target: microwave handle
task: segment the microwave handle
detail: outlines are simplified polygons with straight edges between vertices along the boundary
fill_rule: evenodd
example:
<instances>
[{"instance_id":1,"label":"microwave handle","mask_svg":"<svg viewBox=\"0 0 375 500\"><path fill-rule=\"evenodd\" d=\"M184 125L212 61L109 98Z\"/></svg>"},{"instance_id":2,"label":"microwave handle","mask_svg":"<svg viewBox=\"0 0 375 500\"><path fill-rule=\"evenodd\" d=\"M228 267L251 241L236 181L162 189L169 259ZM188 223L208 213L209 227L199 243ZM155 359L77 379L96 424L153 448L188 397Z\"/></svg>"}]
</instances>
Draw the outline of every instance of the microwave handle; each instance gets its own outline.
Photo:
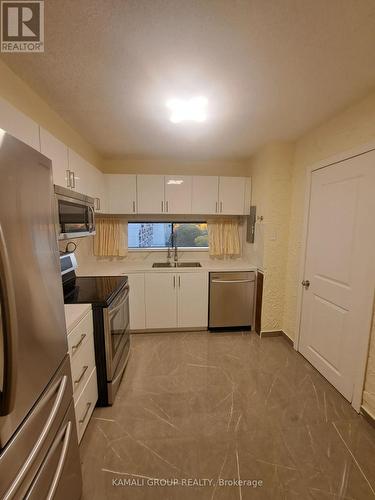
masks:
<instances>
[{"instance_id":1,"label":"microwave handle","mask_svg":"<svg viewBox=\"0 0 375 500\"><path fill-rule=\"evenodd\" d=\"M91 216L89 222L89 231L90 233L94 231L95 230L95 226L94 219L95 221L94 208L90 205L88 205L89 210L91 214Z\"/></svg>"}]
</instances>

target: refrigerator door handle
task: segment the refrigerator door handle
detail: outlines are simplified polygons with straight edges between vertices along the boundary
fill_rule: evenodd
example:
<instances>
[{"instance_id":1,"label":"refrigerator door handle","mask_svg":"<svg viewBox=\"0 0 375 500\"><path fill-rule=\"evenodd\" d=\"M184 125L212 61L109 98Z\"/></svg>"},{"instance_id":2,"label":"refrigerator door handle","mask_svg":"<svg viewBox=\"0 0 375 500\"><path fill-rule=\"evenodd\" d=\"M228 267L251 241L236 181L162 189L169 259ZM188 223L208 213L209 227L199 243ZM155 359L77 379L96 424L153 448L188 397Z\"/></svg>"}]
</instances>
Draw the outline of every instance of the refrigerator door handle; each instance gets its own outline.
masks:
<instances>
[{"instance_id":1,"label":"refrigerator door handle","mask_svg":"<svg viewBox=\"0 0 375 500\"><path fill-rule=\"evenodd\" d=\"M17 377L17 320L16 305L13 281L12 279L8 253L2 228L0 224L0 332L3 328L4 358L4 363L3 384L2 393L0 397L0 415L3 416L10 414L14 408Z\"/></svg>"},{"instance_id":2,"label":"refrigerator door handle","mask_svg":"<svg viewBox=\"0 0 375 500\"><path fill-rule=\"evenodd\" d=\"M53 406L42 431L30 453L17 475L15 479L3 498L2 500L9 500L12 498L19 487L32 464L37 457L46 439L59 411L66 390L68 377L65 375L50 389L50 393L43 402L45 405L58 390L57 395Z\"/></svg>"},{"instance_id":3,"label":"refrigerator door handle","mask_svg":"<svg viewBox=\"0 0 375 500\"><path fill-rule=\"evenodd\" d=\"M56 447L63 437L63 444L57 467L49 490L46 499L48 500L52 500L54 497L62 474L66 459L70 441L72 428L72 423L70 420L63 430L58 436L53 447Z\"/></svg>"}]
</instances>

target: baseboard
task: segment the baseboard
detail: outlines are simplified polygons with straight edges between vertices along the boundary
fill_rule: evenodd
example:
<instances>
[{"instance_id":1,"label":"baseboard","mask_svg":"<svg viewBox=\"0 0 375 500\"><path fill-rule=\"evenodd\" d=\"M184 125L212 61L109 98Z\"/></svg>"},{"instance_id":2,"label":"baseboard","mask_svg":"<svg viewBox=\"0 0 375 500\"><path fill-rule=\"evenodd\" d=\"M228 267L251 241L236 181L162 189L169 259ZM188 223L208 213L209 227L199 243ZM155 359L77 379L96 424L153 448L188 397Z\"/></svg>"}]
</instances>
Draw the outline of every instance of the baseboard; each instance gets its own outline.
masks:
<instances>
[{"instance_id":1,"label":"baseboard","mask_svg":"<svg viewBox=\"0 0 375 500\"><path fill-rule=\"evenodd\" d=\"M294 344L294 343L292 339L282 330L262 330L260 336L262 337L260 338L267 337L277 337L282 336L292 347Z\"/></svg>"},{"instance_id":2,"label":"baseboard","mask_svg":"<svg viewBox=\"0 0 375 500\"><path fill-rule=\"evenodd\" d=\"M371 411L370 411L362 406L361 405L360 412L367 422L375 428L375 415L372 414Z\"/></svg>"}]
</instances>

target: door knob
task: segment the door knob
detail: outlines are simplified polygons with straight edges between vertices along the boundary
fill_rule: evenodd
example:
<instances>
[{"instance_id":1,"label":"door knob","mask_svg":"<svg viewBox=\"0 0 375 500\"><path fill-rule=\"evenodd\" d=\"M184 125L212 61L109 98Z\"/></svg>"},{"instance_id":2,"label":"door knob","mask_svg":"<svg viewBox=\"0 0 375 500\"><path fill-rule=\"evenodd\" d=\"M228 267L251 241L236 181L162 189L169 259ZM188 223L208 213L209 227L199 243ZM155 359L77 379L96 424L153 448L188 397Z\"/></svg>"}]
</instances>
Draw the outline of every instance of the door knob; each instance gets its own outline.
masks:
<instances>
[{"instance_id":1,"label":"door knob","mask_svg":"<svg viewBox=\"0 0 375 500\"><path fill-rule=\"evenodd\" d=\"M308 280L304 280L303 279L302 284L305 288L306 289L308 289L310 285L310 281Z\"/></svg>"}]
</instances>

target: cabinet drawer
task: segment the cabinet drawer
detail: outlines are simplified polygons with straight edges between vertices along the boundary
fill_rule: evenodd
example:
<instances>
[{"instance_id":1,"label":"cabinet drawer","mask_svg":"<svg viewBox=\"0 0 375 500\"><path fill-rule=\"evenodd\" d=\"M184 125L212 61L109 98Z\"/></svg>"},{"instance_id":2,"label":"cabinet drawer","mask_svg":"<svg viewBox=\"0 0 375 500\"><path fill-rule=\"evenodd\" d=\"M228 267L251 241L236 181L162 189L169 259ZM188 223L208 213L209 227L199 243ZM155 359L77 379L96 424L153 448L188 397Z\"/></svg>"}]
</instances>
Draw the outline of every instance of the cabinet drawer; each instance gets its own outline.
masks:
<instances>
[{"instance_id":1,"label":"cabinet drawer","mask_svg":"<svg viewBox=\"0 0 375 500\"><path fill-rule=\"evenodd\" d=\"M96 368L94 368L82 392L75 405L75 411L77 430L79 443L81 441L82 437L87 426L95 406L98 397Z\"/></svg>"},{"instance_id":2,"label":"cabinet drawer","mask_svg":"<svg viewBox=\"0 0 375 500\"><path fill-rule=\"evenodd\" d=\"M69 354L71 358L71 362L72 364L76 356L77 358L88 340L93 338L93 323L91 310L68 335L68 346Z\"/></svg>"},{"instance_id":3,"label":"cabinet drawer","mask_svg":"<svg viewBox=\"0 0 375 500\"><path fill-rule=\"evenodd\" d=\"M83 390L87 381L95 366L95 358L93 338L91 335L88 340L83 344L81 349L79 353L72 359L71 366L72 376L73 392L74 400L76 403L78 399Z\"/></svg>"}]
</instances>

